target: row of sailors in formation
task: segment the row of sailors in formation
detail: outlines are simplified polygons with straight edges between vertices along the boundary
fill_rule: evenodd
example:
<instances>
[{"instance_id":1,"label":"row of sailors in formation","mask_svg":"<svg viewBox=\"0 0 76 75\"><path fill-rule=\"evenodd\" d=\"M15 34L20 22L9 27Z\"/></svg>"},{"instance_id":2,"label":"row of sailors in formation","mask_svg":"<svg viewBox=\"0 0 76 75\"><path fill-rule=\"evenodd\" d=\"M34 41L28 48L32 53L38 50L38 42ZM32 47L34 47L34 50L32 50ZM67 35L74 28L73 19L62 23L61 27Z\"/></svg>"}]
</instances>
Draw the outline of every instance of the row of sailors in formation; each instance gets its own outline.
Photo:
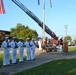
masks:
<instances>
[{"instance_id":1,"label":"row of sailors in formation","mask_svg":"<svg viewBox=\"0 0 76 75\"><path fill-rule=\"evenodd\" d=\"M9 37L5 37L5 39L2 43L2 47L4 48L4 52L3 65L4 66L10 65L10 46L12 50L12 64L16 64L17 63L16 60L16 52L18 47L19 51L19 62L23 62L24 61L23 58L24 46L26 46L26 60L34 60L35 58L35 46L34 39L32 39L31 43L29 38L27 38L27 40L24 44L22 38L20 38L18 44L16 41L16 37L13 37L13 39L10 43L8 40Z\"/></svg>"}]
</instances>

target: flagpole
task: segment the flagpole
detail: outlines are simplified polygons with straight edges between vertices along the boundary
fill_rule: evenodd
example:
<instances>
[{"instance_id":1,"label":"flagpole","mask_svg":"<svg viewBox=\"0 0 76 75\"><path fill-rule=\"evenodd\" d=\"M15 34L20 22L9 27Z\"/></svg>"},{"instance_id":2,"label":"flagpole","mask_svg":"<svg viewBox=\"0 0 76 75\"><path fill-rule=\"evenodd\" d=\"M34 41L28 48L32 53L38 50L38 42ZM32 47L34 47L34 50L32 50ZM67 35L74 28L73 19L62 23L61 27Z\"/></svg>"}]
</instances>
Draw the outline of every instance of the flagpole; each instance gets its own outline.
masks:
<instances>
[{"instance_id":1,"label":"flagpole","mask_svg":"<svg viewBox=\"0 0 76 75\"><path fill-rule=\"evenodd\" d=\"M42 35L43 45L45 41L45 0L43 0L42 8L43 6L42 10L44 11L42 12L43 16L42 15L43 19L43 24Z\"/></svg>"}]
</instances>

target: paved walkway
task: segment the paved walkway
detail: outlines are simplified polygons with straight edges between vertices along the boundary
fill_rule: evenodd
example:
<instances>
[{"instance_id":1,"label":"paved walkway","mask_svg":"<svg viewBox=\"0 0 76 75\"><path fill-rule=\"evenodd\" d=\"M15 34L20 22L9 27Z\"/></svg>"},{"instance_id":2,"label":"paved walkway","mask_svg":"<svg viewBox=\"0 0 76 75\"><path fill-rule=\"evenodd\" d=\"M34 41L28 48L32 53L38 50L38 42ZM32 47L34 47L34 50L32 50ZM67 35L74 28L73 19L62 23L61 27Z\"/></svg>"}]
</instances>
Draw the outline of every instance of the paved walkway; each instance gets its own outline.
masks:
<instances>
[{"instance_id":1,"label":"paved walkway","mask_svg":"<svg viewBox=\"0 0 76 75\"><path fill-rule=\"evenodd\" d=\"M62 52L61 53L55 52L51 52L47 53L43 52L44 53L41 52L39 53L37 53L36 56L36 60L28 61L25 60L25 62L16 64L14 65L12 64L11 66L3 67L0 68L0 75L11 75L18 72L32 68L40 65L53 60L62 59L69 59L76 58L76 52L66 52L68 53Z\"/></svg>"}]
</instances>

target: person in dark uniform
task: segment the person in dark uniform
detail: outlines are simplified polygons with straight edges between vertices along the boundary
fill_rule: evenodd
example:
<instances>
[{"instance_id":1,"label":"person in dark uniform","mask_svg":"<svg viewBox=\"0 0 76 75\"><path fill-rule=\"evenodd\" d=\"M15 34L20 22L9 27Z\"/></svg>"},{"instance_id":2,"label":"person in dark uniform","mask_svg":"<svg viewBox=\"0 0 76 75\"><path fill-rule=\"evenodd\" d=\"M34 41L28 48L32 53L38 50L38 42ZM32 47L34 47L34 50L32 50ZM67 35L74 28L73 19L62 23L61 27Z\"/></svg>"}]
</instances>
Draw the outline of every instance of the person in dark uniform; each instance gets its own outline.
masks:
<instances>
[{"instance_id":1,"label":"person in dark uniform","mask_svg":"<svg viewBox=\"0 0 76 75\"><path fill-rule=\"evenodd\" d=\"M63 36L60 40L60 45L63 45Z\"/></svg>"},{"instance_id":2,"label":"person in dark uniform","mask_svg":"<svg viewBox=\"0 0 76 75\"><path fill-rule=\"evenodd\" d=\"M62 47L63 50L63 36L60 40L60 44Z\"/></svg>"}]
</instances>

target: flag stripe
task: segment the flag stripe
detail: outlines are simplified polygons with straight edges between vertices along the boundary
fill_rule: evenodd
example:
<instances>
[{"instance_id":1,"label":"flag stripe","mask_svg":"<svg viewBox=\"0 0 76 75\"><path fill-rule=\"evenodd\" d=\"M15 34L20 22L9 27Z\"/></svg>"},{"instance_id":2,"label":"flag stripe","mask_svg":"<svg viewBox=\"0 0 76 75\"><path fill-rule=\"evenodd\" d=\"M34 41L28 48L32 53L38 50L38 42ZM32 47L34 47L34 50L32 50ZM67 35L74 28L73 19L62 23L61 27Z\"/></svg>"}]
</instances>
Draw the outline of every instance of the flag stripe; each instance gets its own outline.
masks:
<instances>
[{"instance_id":1,"label":"flag stripe","mask_svg":"<svg viewBox=\"0 0 76 75\"><path fill-rule=\"evenodd\" d=\"M4 0L0 0L0 14L4 14L5 12L3 1Z\"/></svg>"}]
</instances>

